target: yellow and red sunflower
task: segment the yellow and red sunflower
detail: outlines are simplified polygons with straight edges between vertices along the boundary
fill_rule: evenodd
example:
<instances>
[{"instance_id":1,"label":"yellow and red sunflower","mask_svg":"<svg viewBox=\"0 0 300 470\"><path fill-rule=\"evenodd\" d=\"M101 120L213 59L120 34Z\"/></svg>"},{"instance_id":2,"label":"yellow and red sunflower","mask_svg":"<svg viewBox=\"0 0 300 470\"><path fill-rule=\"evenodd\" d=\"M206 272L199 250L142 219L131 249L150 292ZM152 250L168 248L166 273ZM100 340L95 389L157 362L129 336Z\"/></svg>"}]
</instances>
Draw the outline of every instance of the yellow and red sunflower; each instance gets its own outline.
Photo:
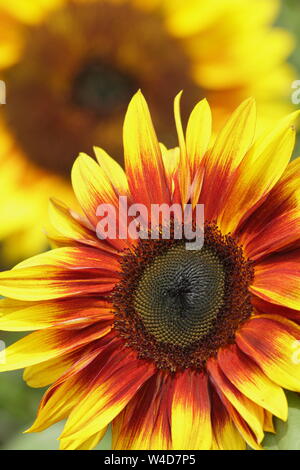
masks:
<instances>
[{"instance_id":1,"label":"yellow and red sunflower","mask_svg":"<svg viewBox=\"0 0 300 470\"><path fill-rule=\"evenodd\" d=\"M29 431L38 432L63 419L67 419L61 439L61 449L91 449L98 443L112 422L113 449L244 449L247 445L260 450L265 431L273 431L272 416L287 420L288 409L284 389L300 392L300 363L295 358L295 346L300 338L300 272L299 268L300 212L300 158L289 163L294 144L296 112L288 116L259 138L255 136L256 113L254 100L248 99L237 108L213 143L211 139L211 112L207 100L200 101L193 110L184 134L180 117L180 94L175 100L175 118L180 147L169 150L158 143L146 102L139 91L129 105L124 124L125 171L102 149L96 148L97 161L82 153L75 162L72 171L73 188L84 214L77 214L62 203L52 200L50 215L54 229L49 235L56 248L22 262L13 269L0 274L0 293L7 297L0 301L0 329L8 331L35 331L7 348L0 371L25 368L24 378L31 387L51 386L42 399L36 420ZM140 204L149 209L155 204L171 207L175 202L184 207L190 202L195 211L199 204L204 204L204 244L200 250L187 250L183 240L171 235L166 238L98 236L99 225L98 206L109 203L118 218L120 196L127 197L130 204ZM123 233L128 224L124 217L119 217L118 226Z\"/></svg>"},{"instance_id":2,"label":"yellow and red sunflower","mask_svg":"<svg viewBox=\"0 0 300 470\"><path fill-rule=\"evenodd\" d=\"M41 229L44 225L48 197L55 195L71 202L71 191L66 179L75 157L79 151L89 152L91 145L102 144L118 161L123 160L119 137L122 127L122 118L130 97L141 87L153 106L153 112L160 134L169 146L173 146L170 118L173 98L179 89L188 89L185 113L201 98L207 97L214 111L217 127L240 102L249 96L253 96L258 100L262 125L285 114L293 73L286 61L293 46L293 40L287 32L271 26L278 11L279 2L275 0L64 0L0 0L0 78L7 83L7 102L1 109L0 185L2 189L0 200L0 239L4 241L2 259L7 262L35 254L45 248L45 239Z\"/></svg>"}]
</instances>

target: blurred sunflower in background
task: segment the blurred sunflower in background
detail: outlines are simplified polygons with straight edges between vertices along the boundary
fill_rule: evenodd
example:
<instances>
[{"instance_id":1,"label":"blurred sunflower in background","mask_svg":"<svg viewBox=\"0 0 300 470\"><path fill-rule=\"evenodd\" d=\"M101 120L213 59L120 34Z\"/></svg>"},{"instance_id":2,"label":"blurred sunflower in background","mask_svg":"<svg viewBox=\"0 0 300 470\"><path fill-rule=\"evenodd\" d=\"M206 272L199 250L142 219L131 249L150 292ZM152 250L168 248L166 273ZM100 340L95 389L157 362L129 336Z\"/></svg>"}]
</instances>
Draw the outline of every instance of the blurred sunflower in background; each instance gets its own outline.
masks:
<instances>
[{"instance_id":1,"label":"blurred sunflower in background","mask_svg":"<svg viewBox=\"0 0 300 470\"><path fill-rule=\"evenodd\" d=\"M0 292L8 298L1 300L0 328L10 331L35 331L8 348L0 372L25 368L24 378L33 388L51 385L41 401L36 421L29 431L38 432L63 419L67 419L61 438L61 449L92 449L101 440L112 421L113 449L245 449L247 445L260 450L265 431L274 432L273 415L285 421L289 417L285 389L300 392L300 363L292 359L300 336L299 248L299 158L289 164L295 141L294 124L299 112L291 113L259 138L255 132L256 122L255 102L249 98L238 107L218 134L215 143L211 141L211 110L206 100L200 101L192 111L185 133L182 128L179 106L180 95L175 100L175 118L180 148L169 150L159 145L145 99L139 91L131 101L124 122L125 172L103 149L96 148L97 162L86 155L80 155L73 165L72 180L75 193L83 214L77 214L55 200L50 213L53 226L51 237L57 248L24 261L11 270L0 274ZM129 204L142 203L150 216L152 204L178 205L183 208L188 201L195 207L199 203L205 206L204 245L200 250L185 249L187 240L174 237L142 238L131 237L127 217L117 216L117 230L129 229L128 236L100 238L97 211L100 204L109 204L119 213L119 196L127 196Z\"/></svg>"},{"instance_id":2,"label":"blurred sunflower in background","mask_svg":"<svg viewBox=\"0 0 300 470\"><path fill-rule=\"evenodd\" d=\"M293 40L287 32L271 26L277 15L279 2L274 0L172 0L30 0L0 0L0 77L7 85L7 104L1 107L0 126L0 218L0 238L2 242L2 263L7 264L13 260L39 252L45 247L44 227L48 196L55 195L69 202L72 197L66 177L78 151L90 151L91 146L99 143L110 151L114 158L122 163L122 152L119 143L123 112L130 97L138 88L142 88L151 105L160 135L169 146L174 145L170 129L171 101L179 89L188 90L183 115L200 97L207 97L214 111L216 129L226 117L245 97L255 96L258 101L262 127L285 112L293 73L286 60L293 47Z\"/></svg>"}]
</instances>

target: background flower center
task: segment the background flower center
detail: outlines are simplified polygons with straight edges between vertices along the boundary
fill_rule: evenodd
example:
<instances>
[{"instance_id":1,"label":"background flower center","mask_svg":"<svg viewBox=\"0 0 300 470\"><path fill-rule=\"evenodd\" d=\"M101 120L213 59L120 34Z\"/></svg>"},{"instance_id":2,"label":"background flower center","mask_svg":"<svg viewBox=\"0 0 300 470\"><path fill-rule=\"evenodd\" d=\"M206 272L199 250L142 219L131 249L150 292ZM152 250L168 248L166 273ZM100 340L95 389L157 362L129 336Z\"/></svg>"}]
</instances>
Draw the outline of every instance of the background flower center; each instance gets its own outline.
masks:
<instances>
[{"instance_id":1,"label":"background flower center","mask_svg":"<svg viewBox=\"0 0 300 470\"><path fill-rule=\"evenodd\" d=\"M76 76L73 83L73 90L72 95L74 103L83 108L94 112L101 117L109 116L114 113L116 108L126 105L138 87L134 79L127 74L109 64L94 60L92 62L85 64Z\"/></svg>"},{"instance_id":2,"label":"background flower center","mask_svg":"<svg viewBox=\"0 0 300 470\"><path fill-rule=\"evenodd\" d=\"M180 41L171 36L158 12L144 11L133 4L102 1L98 2L71 2L47 16L42 23L23 28L24 48L17 63L5 71L3 78L9 85L4 113L5 122L21 150L40 167L68 177L74 160L80 151L89 153L93 145L99 145L107 150L115 158L123 164L123 148L119 137L122 133L123 119L129 99L140 87L152 104L152 114L162 140L170 147L176 144L169 118L172 111L172 99L180 89L188 89L189 93L184 101L183 112L187 116L187 111L199 98L199 88L194 85L191 79L191 65Z\"/></svg>"}]
</instances>

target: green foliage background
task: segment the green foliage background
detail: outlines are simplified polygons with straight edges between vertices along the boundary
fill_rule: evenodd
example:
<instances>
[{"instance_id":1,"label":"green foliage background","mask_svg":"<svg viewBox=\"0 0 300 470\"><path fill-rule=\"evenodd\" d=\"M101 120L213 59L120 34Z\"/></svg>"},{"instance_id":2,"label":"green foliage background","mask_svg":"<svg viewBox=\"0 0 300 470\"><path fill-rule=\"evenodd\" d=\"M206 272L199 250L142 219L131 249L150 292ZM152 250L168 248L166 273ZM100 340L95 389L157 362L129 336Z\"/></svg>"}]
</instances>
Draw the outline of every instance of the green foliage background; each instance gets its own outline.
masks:
<instances>
[{"instance_id":1,"label":"green foliage background","mask_svg":"<svg viewBox=\"0 0 300 470\"><path fill-rule=\"evenodd\" d=\"M22 434L33 422L38 404L44 390L29 389L23 381L21 371L0 374L0 449L16 450L21 449L58 449L57 439L63 427L63 422L53 426L42 433L32 434ZM289 418L287 423L276 421L276 435L268 434L265 439L264 446L268 449L300 449L300 395L293 393L288 393L289 411ZM277 23L289 30L295 35L297 42L300 42L300 0L283 0L283 8ZM300 48L298 43L296 49L290 59L292 63L296 66L299 73L298 79L300 79ZM109 431L98 448L103 449L110 449L111 443L111 435ZM0 338L9 344L18 339L16 334L2 334ZM295 155L300 156L300 140L299 135Z\"/></svg>"},{"instance_id":2,"label":"green foliage background","mask_svg":"<svg viewBox=\"0 0 300 470\"><path fill-rule=\"evenodd\" d=\"M298 73L297 79L300 80L300 0L283 0L282 5L281 13L278 19L277 24L283 27L294 35L296 43L296 47L289 60L295 67ZM300 132L299 132L294 153L294 158L300 156Z\"/></svg>"}]
</instances>

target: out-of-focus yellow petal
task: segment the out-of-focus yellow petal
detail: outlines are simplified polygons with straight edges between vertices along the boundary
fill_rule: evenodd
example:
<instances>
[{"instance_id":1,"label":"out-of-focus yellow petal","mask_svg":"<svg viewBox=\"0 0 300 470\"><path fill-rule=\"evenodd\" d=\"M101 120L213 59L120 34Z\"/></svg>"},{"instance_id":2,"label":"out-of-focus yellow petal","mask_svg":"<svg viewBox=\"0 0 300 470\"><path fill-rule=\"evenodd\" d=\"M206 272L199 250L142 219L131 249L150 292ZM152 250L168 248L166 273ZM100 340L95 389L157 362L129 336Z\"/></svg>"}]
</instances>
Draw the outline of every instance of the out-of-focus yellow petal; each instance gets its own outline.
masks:
<instances>
[{"instance_id":1,"label":"out-of-focus yellow petal","mask_svg":"<svg viewBox=\"0 0 300 470\"><path fill-rule=\"evenodd\" d=\"M9 67L13 65L19 58L20 54L22 50L22 37L13 18L12 18L4 12L0 10L0 21L1 25L0 36L1 51L0 60L0 69ZM3 103L3 99L0 102L1 106ZM3 98L2 95L1 93L1 98ZM1 1L0 6L1 8Z\"/></svg>"},{"instance_id":2,"label":"out-of-focus yellow petal","mask_svg":"<svg viewBox=\"0 0 300 470\"><path fill-rule=\"evenodd\" d=\"M41 20L46 13L62 5L66 0L31 0L28 2L25 0L14 0L11 2L7 2L4 0L0 0L0 7L3 8L11 14L20 20L26 23L35 23Z\"/></svg>"}]
</instances>

